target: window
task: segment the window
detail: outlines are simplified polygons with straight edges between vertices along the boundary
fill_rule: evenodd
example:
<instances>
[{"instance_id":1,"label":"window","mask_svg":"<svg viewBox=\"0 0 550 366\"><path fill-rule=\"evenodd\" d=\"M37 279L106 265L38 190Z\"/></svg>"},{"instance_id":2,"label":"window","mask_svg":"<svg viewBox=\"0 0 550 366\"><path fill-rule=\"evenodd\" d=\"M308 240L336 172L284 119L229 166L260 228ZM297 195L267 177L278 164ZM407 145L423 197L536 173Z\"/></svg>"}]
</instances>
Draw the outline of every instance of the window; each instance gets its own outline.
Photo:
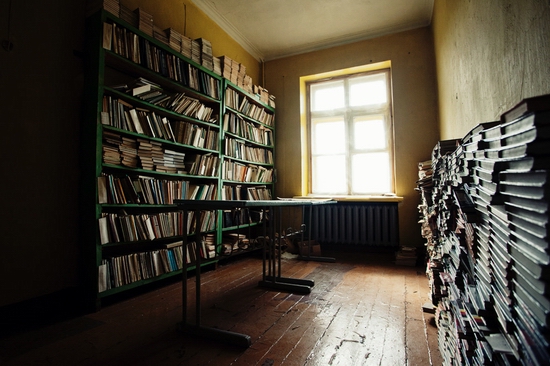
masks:
<instances>
[{"instance_id":1,"label":"window","mask_svg":"<svg viewBox=\"0 0 550 366\"><path fill-rule=\"evenodd\" d=\"M309 193L315 195L357 195L394 193L393 154L393 126L391 112L391 87L389 68L380 71L356 74L306 82L308 107L309 183Z\"/></svg>"}]
</instances>

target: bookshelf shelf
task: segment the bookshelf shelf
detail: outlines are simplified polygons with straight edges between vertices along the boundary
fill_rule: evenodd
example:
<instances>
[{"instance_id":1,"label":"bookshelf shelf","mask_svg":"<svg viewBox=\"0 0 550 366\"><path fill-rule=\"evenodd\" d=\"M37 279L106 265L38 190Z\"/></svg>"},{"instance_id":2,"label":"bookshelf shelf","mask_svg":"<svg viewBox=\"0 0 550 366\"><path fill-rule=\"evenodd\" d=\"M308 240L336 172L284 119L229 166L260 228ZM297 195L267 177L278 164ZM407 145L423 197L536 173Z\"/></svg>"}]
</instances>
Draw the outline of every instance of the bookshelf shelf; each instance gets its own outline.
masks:
<instances>
[{"instance_id":1,"label":"bookshelf shelf","mask_svg":"<svg viewBox=\"0 0 550 366\"><path fill-rule=\"evenodd\" d=\"M87 273L91 307L98 309L105 298L182 273L182 268L195 269L189 252L183 254L181 238L195 237L190 228L191 220L185 223L181 209L173 204L174 200L218 200L224 196L223 190L241 189L239 199L257 199L259 193L272 196L274 184L274 108L254 94L247 91L127 22L103 9L87 18L87 46L85 122L81 130L81 162L84 169L82 174L81 229L82 239L89 265ZM223 251L223 237L246 230L249 234L258 224L249 220L238 225L224 225L223 210L201 211L202 265L215 264L219 259L229 257ZM247 159L237 159L226 155L227 144L237 144ZM224 118L226 114L239 123L238 129L224 129ZM222 169L229 166L247 174L236 180ZM252 245L231 255L254 250ZM228 107L228 102L237 103L233 108ZM261 180L256 174L261 170Z\"/></svg>"}]
</instances>

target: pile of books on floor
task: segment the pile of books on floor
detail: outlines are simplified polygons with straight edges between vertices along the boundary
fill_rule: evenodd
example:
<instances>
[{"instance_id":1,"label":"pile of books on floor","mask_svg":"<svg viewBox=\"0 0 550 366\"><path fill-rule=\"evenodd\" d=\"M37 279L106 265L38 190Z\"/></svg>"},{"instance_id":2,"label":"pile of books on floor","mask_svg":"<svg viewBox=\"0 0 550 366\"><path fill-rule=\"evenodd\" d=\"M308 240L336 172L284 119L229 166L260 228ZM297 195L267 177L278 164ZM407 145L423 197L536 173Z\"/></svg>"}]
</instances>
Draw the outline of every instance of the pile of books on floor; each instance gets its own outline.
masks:
<instances>
[{"instance_id":1,"label":"pile of books on floor","mask_svg":"<svg viewBox=\"0 0 550 366\"><path fill-rule=\"evenodd\" d=\"M468 133L453 152L444 151L441 143L434 148L432 202L423 198L421 213L424 221L432 223L428 245L432 246L428 269L436 313L440 336L440 349L447 364L513 364L544 365L550 358L550 339L548 329L550 322L550 287L546 285L550 279L550 250L548 239L550 201L548 196L550 163L550 95L526 99L502 115L500 121L482 123ZM419 178L418 189L424 195L427 191L424 181ZM454 199L448 200L451 193Z\"/></svg>"}]
</instances>

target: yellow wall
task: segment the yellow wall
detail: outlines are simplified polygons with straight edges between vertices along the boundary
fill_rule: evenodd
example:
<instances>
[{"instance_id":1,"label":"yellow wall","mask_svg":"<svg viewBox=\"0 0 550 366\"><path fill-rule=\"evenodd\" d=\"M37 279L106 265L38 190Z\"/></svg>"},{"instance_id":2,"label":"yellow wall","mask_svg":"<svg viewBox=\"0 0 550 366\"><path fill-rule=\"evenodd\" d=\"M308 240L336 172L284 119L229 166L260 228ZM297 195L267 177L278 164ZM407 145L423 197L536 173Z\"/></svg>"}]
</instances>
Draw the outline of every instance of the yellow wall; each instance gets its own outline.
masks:
<instances>
[{"instance_id":1,"label":"yellow wall","mask_svg":"<svg viewBox=\"0 0 550 366\"><path fill-rule=\"evenodd\" d=\"M430 158L431 151L438 139L436 82L435 77L432 36L429 27L401 33L286 58L266 62L265 67L266 88L276 96L277 113L276 118L276 141L277 195L287 197L301 194L302 171L300 115L300 77L391 60L392 70L395 135L396 193L405 199L399 206L400 224L400 235L402 244L422 245L417 210L420 195L414 190L418 176L418 162Z\"/></svg>"},{"instance_id":2,"label":"yellow wall","mask_svg":"<svg viewBox=\"0 0 550 366\"><path fill-rule=\"evenodd\" d=\"M211 42L214 56L220 56L224 55L246 66L246 73L253 78L253 84L262 85L260 63L215 23L201 10L196 7L191 0L122 0L121 3L132 10L139 7L153 16L153 22L163 29L172 28L192 39L203 38Z\"/></svg>"},{"instance_id":3,"label":"yellow wall","mask_svg":"<svg viewBox=\"0 0 550 366\"><path fill-rule=\"evenodd\" d=\"M434 35L437 73L438 81L441 134L442 139L460 138L479 123L499 119L500 115L526 97L550 93L550 4L545 0L499 1L472 1L436 0L432 25Z\"/></svg>"}]
</instances>

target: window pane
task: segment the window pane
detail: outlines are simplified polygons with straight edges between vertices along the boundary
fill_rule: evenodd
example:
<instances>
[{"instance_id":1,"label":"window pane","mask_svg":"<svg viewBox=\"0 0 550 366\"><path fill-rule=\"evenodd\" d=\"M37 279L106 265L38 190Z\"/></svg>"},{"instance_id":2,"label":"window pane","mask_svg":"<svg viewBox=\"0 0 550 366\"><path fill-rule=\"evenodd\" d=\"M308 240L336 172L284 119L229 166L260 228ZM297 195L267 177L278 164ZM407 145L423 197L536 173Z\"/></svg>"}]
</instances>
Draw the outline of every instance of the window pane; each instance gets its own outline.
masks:
<instances>
[{"instance_id":1,"label":"window pane","mask_svg":"<svg viewBox=\"0 0 550 366\"><path fill-rule=\"evenodd\" d=\"M312 170L313 176L312 183L312 193L319 194L347 194L346 173L345 155L337 155L335 156L320 156L312 159Z\"/></svg>"},{"instance_id":2,"label":"window pane","mask_svg":"<svg viewBox=\"0 0 550 366\"><path fill-rule=\"evenodd\" d=\"M370 117L364 116L366 117L358 117L354 118L354 145L355 149L385 149L387 145L387 139L385 129L385 125L383 116L374 116Z\"/></svg>"},{"instance_id":3,"label":"window pane","mask_svg":"<svg viewBox=\"0 0 550 366\"><path fill-rule=\"evenodd\" d=\"M349 83L350 87L350 106L365 106L370 105L383 104L387 102L387 91L385 74L377 74L373 75L369 75L350 79Z\"/></svg>"},{"instance_id":4,"label":"window pane","mask_svg":"<svg viewBox=\"0 0 550 366\"><path fill-rule=\"evenodd\" d=\"M326 154L341 154L345 152L346 145L345 132L345 125L343 119L325 119L313 119L313 134L312 139L313 155Z\"/></svg>"},{"instance_id":5,"label":"window pane","mask_svg":"<svg viewBox=\"0 0 550 366\"><path fill-rule=\"evenodd\" d=\"M343 108L345 104L344 99L344 83L341 81L328 82L317 84L311 84L311 111L325 111L334 109Z\"/></svg>"},{"instance_id":6,"label":"window pane","mask_svg":"<svg viewBox=\"0 0 550 366\"><path fill-rule=\"evenodd\" d=\"M383 193L391 192L390 171L390 164L389 153L382 153L358 154L352 157L352 194L360 194Z\"/></svg>"}]
</instances>

